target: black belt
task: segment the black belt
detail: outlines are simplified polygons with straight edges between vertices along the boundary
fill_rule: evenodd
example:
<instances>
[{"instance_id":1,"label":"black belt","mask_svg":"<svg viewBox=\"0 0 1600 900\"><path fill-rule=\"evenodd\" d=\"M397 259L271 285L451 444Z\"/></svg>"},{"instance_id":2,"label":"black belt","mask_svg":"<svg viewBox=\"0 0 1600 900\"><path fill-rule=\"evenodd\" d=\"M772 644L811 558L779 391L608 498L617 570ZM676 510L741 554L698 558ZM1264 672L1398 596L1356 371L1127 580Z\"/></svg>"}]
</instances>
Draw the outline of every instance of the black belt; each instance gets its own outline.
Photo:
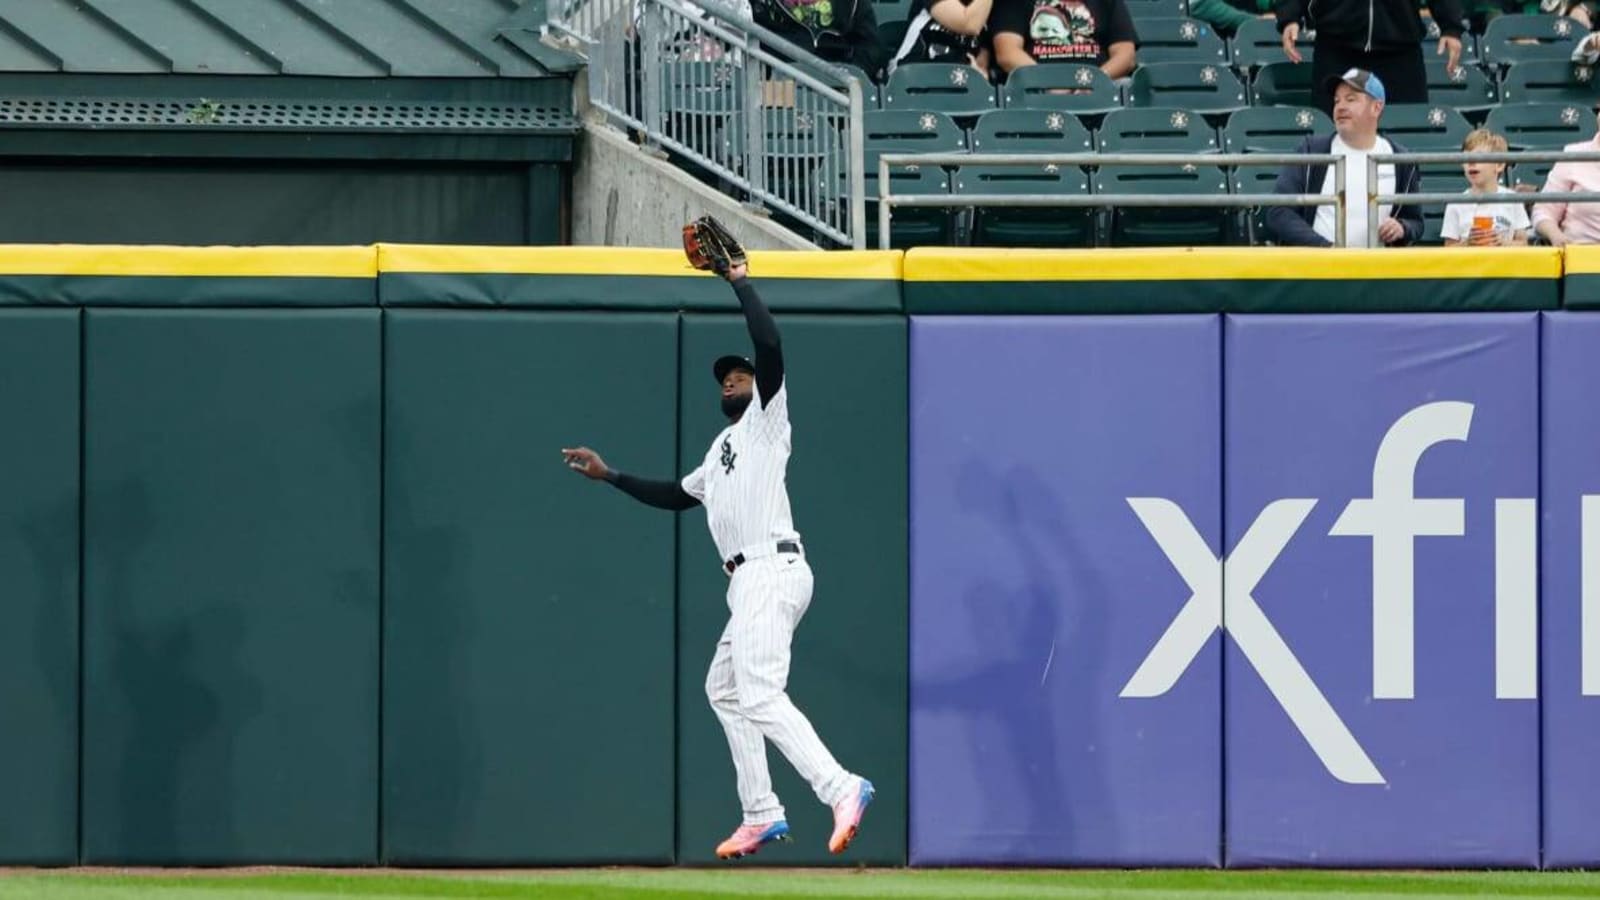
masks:
<instances>
[{"instance_id":1,"label":"black belt","mask_svg":"<svg viewBox=\"0 0 1600 900\"><path fill-rule=\"evenodd\" d=\"M799 543L791 541L782 541L777 543L775 547L777 554L790 553L801 554L801 547ZM747 561L743 553L739 553L724 563L724 570L731 575L739 567Z\"/></svg>"}]
</instances>

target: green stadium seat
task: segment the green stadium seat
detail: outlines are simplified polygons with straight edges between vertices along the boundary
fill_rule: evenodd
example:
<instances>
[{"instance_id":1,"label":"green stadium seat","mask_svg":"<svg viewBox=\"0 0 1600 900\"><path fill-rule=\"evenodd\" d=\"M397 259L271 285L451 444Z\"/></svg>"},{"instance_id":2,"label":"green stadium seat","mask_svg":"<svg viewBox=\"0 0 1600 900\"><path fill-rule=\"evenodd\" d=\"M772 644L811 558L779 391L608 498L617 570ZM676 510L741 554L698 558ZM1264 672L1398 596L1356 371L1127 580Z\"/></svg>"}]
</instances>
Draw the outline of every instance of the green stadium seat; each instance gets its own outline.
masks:
<instances>
[{"instance_id":1,"label":"green stadium seat","mask_svg":"<svg viewBox=\"0 0 1600 900\"><path fill-rule=\"evenodd\" d=\"M1536 188L1542 189L1548 177L1550 171L1554 166L1555 162L1526 162L1517 164L1511 167L1509 180L1512 185L1530 185Z\"/></svg>"},{"instance_id":2,"label":"green stadium seat","mask_svg":"<svg viewBox=\"0 0 1600 900\"><path fill-rule=\"evenodd\" d=\"M953 208L906 208L896 207L891 220L891 247L901 249L917 246L946 245L953 241L955 216ZM891 193L910 195L941 195L950 193L950 176L943 168L931 166L892 168L890 175ZM868 248L879 248L878 213L878 179L875 159L867 170L865 181ZM849 192L843 191L841 197L847 199Z\"/></svg>"},{"instance_id":3,"label":"green stadium seat","mask_svg":"<svg viewBox=\"0 0 1600 900\"><path fill-rule=\"evenodd\" d=\"M1240 25L1232 39L1232 64L1238 70L1243 72L1274 63L1288 63L1281 44L1281 36L1273 19L1254 18ZM1297 42L1297 47L1307 64L1313 59L1314 43L1310 32L1303 32Z\"/></svg>"},{"instance_id":4,"label":"green stadium seat","mask_svg":"<svg viewBox=\"0 0 1600 900\"><path fill-rule=\"evenodd\" d=\"M1484 62L1499 66L1542 60L1567 61L1578 42L1588 34L1588 28L1569 18L1547 15L1509 14L1499 16L1490 21L1483 36L1482 55Z\"/></svg>"},{"instance_id":5,"label":"green stadium seat","mask_svg":"<svg viewBox=\"0 0 1600 900\"><path fill-rule=\"evenodd\" d=\"M1067 112L1051 110L1005 109L988 112L979 118L972 132L971 148L974 153L1088 153L1094 150L1092 134L1077 117Z\"/></svg>"},{"instance_id":6,"label":"green stadium seat","mask_svg":"<svg viewBox=\"0 0 1600 900\"><path fill-rule=\"evenodd\" d=\"M1424 193L1464 193L1470 186L1460 165L1435 164L1422 166L1419 188ZM1424 230L1420 243L1427 245L1437 245L1443 242L1440 235L1446 204L1428 204L1421 207L1423 216Z\"/></svg>"},{"instance_id":7,"label":"green stadium seat","mask_svg":"<svg viewBox=\"0 0 1600 900\"><path fill-rule=\"evenodd\" d=\"M1485 114L1499 103L1498 91L1493 80L1478 66L1466 63L1459 65L1453 75L1447 71L1446 61L1430 54L1425 63L1430 104L1452 107L1472 121L1481 122Z\"/></svg>"},{"instance_id":8,"label":"green stadium seat","mask_svg":"<svg viewBox=\"0 0 1600 900\"><path fill-rule=\"evenodd\" d=\"M1565 61L1550 60L1523 62L1510 66L1503 75L1501 81L1501 103L1505 105L1535 102L1577 105L1592 109L1600 99L1594 68Z\"/></svg>"},{"instance_id":9,"label":"green stadium seat","mask_svg":"<svg viewBox=\"0 0 1600 900\"><path fill-rule=\"evenodd\" d=\"M1199 246L1228 244L1232 235L1233 209L1164 205L1159 207L1125 207L1111 209L1108 233L1112 246ZM1092 183L1095 194L1178 194L1198 196L1224 195L1228 193L1228 180L1223 170L1215 166L1174 165L1170 166L1103 166L1095 174Z\"/></svg>"},{"instance_id":10,"label":"green stadium seat","mask_svg":"<svg viewBox=\"0 0 1600 900\"><path fill-rule=\"evenodd\" d=\"M1050 63L1025 67L1010 74L1001 90L1004 107L1012 108L1049 109L1068 111L1083 116L1099 116L1121 107L1116 83L1097 66L1063 63Z\"/></svg>"},{"instance_id":11,"label":"green stadium seat","mask_svg":"<svg viewBox=\"0 0 1600 900\"><path fill-rule=\"evenodd\" d=\"M837 67L843 69L860 83L862 87L864 108L868 110L880 108L880 88L865 71L854 65L834 63Z\"/></svg>"},{"instance_id":12,"label":"green stadium seat","mask_svg":"<svg viewBox=\"0 0 1600 900\"><path fill-rule=\"evenodd\" d=\"M954 115L976 115L998 108L994 88L979 72L969 65L932 62L920 62L902 65L896 68L882 92L882 109L887 110L932 110Z\"/></svg>"},{"instance_id":13,"label":"green stadium seat","mask_svg":"<svg viewBox=\"0 0 1600 900\"><path fill-rule=\"evenodd\" d=\"M1221 64L1171 62L1141 65L1133 75L1130 97L1132 107L1161 107L1180 108L1207 115L1225 114L1249 106L1245 87L1231 69Z\"/></svg>"},{"instance_id":14,"label":"green stadium seat","mask_svg":"<svg viewBox=\"0 0 1600 900\"><path fill-rule=\"evenodd\" d=\"M724 166L736 168L742 158L742 151L733 149L738 135L730 126L738 121L743 111L743 84L736 69L719 62L673 61L662 64L662 114L667 135Z\"/></svg>"},{"instance_id":15,"label":"green stadium seat","mask_svg":"<svg viewBox=\"0 0 1600 900\"><path fill-rule=\"evenodd\" d=\"M1228 61L1226 44L1211 26L1203 22L1186 18L1152 18L1139 21L1136 27L1138 35L1137 60L1140 66L1163 62L1187 62L1226 65Z\"/></svg>"},{"instance_id":16,"label":"green stadium seat","mask_svg":"<svg viewBox=\"0 0 1600 900\"><path fill-rule=\"evenodd\" d=\"M1384 108L1379 128L1385 136L1394 138L1411 151L1451 151L1460 149L1461 143L1471 128L1464 116L1453 108L1427 104L1395 104Z\"/></svg>"},{"instance_id":17,"label":"green stadium seat","mask_svg":"<svg viewBox=\"0 0 1600 900\"><path fill-rule=\"evenodd\" d=\"M1232 192L1236 194L1270 194L1275 192L1276 181L1280 166L1241 166L1233 168L1231 178ZM1265 244L1270 236L1265 223L1266 207L1251 207L1236 213L1236 221L1242 222L1242 232L1252 244Z\"/></svg>"},{"instance_id":18,"label":"green stadium seat","mask_svg":"<svg viewBox=\"0 0 1600 900\"><path fill-rule=\"evenodd\" d=\"M1238 111L1232 115L1222 131L1222 151L1228 153L1275 152L1291 152L1307 137L1333 133L1333 122L1322 111L1308 107L1279 107L1255 107Z\"/></svg>"},{"instance_id":19,"label":"green stadium seat","mask_svg":"<svg viewBox=\"0 0 1600 900\"><path fill-rule=\"evenodd\" d=\"M904 22L910 19L911 0L873 0L872 4L875 20L879 23Z\"/></svg>"},{"instance_id":20,"label":"green stadium seat","mask_svg":"<svg viewBox=\"0 0 1600 900\"><path fill-rule=\"evenodd\" d=\"M1131 16L1142 33L1142 26L1145 21L1152 19L1185 17L1188 13L1186 0L1125 0Z\"/></svg>"},{"instance_id":21,"label":"green stadium seat","mask_svg":"<svg viewBox=\"0 0 1600 900\"><path fill-rule=\"evenodd\" d=\"M934 111L879 110L868 112L864 118L864 175L870 247L877 248L876 226L879 158L886 153L959 153L967 151L966 133L947 115ZM948 243L953 233L953 212L947 208L896 209L893 221L895 246ZM917 193L949 193L949 177L941 166L920 166L913 170L899 167L891 168L890 177L894 192ZM842 203L848 201L848 186L842 173L836 172L829 176Z\"/></svg>"},{"instance_id":22,"label":"green stadium seat","mask_svg":"<svg viewBox=\"0 0 1600 900\"><path fill-rule=\"evenodd\" d=\"M1314 105L1311 82L1312 64L1308 61L1297 64L1285 61L1265 64L1254 75L1251 82L1252 106L1280 106L1309 107Z\"/></svg>"},{"instance_id":23,"label":"green stadium seat","mask_svg":"<svg viewBox=\"0 0 1600 900\"><path fill-rule=\"evenodd\" d=\"M1499 107L1490 112L1486 123L1487 127L1505 136L1512 150L1561 150L1565 145L1590 140L1595 136L1597 128L1596 116L1592 110L1574 105L1530 103Z\"/></svg>"},{"instance_id":24,"label":"green stadium seat","mask_svg":"<svg viewBox=\"0 0 1600 900\"><path fill-rule=\"evenodd\" d=\"M1081 247L1093 245L1095 209L1089 207L980 207L974 210L973 243L982 246L1031 247ZM1082 169L1072 166L962 166L954 174L955 194L1022 194L1087 195L1089 191L1088 177Z\"/></svg>"},{"instance_id":25,"label":"green stadium seat","mask_svg":"<svg viewBox=\"0 0 1600 900\"><path fill-rule=\"evenodd\" d=\"M1215 132L1200 115L1182 109L1128 108L1108 114L1098 130L1098 147L1101 152L1157 152L1190 153L1215 152L1218 148Z\"/></svg>"}]
</instances>

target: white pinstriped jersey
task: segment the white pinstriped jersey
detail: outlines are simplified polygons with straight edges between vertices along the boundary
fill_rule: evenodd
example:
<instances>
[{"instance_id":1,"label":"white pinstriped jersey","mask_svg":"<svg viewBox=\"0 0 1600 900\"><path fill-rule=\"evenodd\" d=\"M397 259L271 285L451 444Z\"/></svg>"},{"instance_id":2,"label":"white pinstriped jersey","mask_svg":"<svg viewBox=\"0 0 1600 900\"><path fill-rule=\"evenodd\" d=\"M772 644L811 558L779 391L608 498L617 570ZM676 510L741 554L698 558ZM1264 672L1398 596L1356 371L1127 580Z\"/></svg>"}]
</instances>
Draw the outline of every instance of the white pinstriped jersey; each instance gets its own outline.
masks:
<instances>
[{"instance_id":1,"label":"white pinstriped jersey","mask_svg":"<svg viewBox=\"0 0 1600 900\"><path fill-rule=\"evenodd\" d=\"M708 526L722 561L742 551L783 540L799 540L799 534L794 529L786 486L786 470L791 451L791 429L787 407L786 384L782 384L768 405L762 409L759 388L754 386L751 402L739 421L728 426L714 439L701 465L682 479L682 489L705 506Z\"/></svg>"}]
</instances>

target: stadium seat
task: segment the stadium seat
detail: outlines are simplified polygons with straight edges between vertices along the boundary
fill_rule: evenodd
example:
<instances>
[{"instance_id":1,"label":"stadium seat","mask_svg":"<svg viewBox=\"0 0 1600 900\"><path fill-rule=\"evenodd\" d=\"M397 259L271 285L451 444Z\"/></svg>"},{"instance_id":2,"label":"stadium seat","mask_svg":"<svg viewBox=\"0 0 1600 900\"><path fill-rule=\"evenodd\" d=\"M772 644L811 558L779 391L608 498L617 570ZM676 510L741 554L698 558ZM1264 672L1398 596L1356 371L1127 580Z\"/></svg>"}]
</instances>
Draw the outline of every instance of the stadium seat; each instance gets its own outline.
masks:
<instances>
[{"instance_id":1,"label":"stadium seat","mask_svg":"<svg viewBox=\"0 0 1600 900\"><path fill-rule=\"evenodd\" d=\"M973 244L984 246L1084 247L1093 243L1094 208L1088 207L980 207L974 210ZM955 194L1040 194L1085 195L1089 193L1088 177L1082 169L1074 166L963 166L954 175Z\"/></svg>"},{"instance_id":2,"label":"stadium seat","mask_svg":"<svg viewBox=\"0 0 1600 900\"><path fill-rule=\"evenodd\" d=\"M979 118L972 132L970 149L977 153L1086 153L1094 150L1092 135L1077 117L1067 112L1050 110L1006 109L989 112Z\"/></svg>"},{"instance_id":3,"label":"stadium seat","mask_svg":"<svg viewBox=\"0 0 1600 900\"><path fill-rule=\"evenodd\" d=\"M1506 105L1535 102L1576 105L1592 109L1600 98L1593 67L1573 64L1567 61L1527 61L1510 66L1503 75L1501 81L1501 103Z\"/></svg>"},{"instance_id":4,"label":"stadium seat","mask_svg":"<svg viewBox=\"0 0 1600 900\"><path fill-rule=\"evenodd\" d=\"M1316 109L1308 107L1255 107L1238 111L1232 115L1222 131L1222 150L1227 153L1276 152L1292 152L1306 137L1333 133L1333 124L1327 115Z\"/></svg>"},{"instance_id":5,"label":"stadium seat","mask_svg":"<svg viewBox=\"0 0 1600 900\"><path fill-rule=\"evenodd\" d=\"M1509 179L1511 185L1529 185L1542 189L1548 177L1550 171L1556 163L1553 162L1527 162L1514 165L1510 170Z\"/></svg>"},{"instance_id":6,"label":"stadium seat","mask_svg":"<svg viewBox=\"0 0 1600 900\"><path fill-rule=\"evenodd\" d=\"M1214 207L1183 207L1179 205L1165 205L1157 207L1122 206L1110 209L1109 237L1112 246L1195 246L1228 244L1231 234L1232 209ZM1214 166L1174 165L1170 166L1104 166L1097 171L1092 182L1096 194L1180 194L1198 196L1224 195L1228 193L1228 180L1222 169Z\"/></svg>"},{"instance_id":7,"label":"stadium seat","mask_svg":"<svg viewBox=\"0 0 1600 900\"><path fill-rule=\"evenodd\" d=\"M742 149L734 149L738 133L729 126L738 121L743 109L742 82L734 68L718 62L673 61L662 64L662 113L666 132L672 138L730 168L736 167L742 158Z\"/></svg>"},{"instance_id":8,"label":"stadium seat","mask_svg":"<svg viewBox=\"0 0 1600 900\"><path fill-rule=\"evenodd\" d=\"M922 62L898 66L882 92L882 110L932 110L954 115L977 115L997 108L994 87L969 65L946 63Z\"/></svg>"},{"instance_id":9,"label":"stadium seat","mask_svg":"<svg viewBox=\"0 0 1600 900\"><path fill-rule=\"evenodd\" d=\"M1589 140L1595 136L1597 128L1596 116L1591 110L1573 105L1530 103L1499 107L1490 112L1486 123L1487 127L1505 136L1512 150L1559 150L1568 144Z\"/></svg>"},{"instance_id":10,"label":"stadium seat","mask_svg":"<svg viewBox=\"0 0 1600 900\"><path fill-rule=\"evenodd\" d=\"M1546 15L1510 14L1499 16L1489 22L1483 37L1482 54L1484 62L1499 66L1542 60L1565 61L1569 59L1575 46L1589 31L1583 25L1569 18Z\"/></svg>"},{"instance_id":11,"label":"stadium seat","mask_svg":"<svg viewBox=\"0 0 1600 900\"><path fill-rule=\"evenodd\" d=\"M875 19L879 24L907 21L910 17L911 0L873 0L872 6Z\"/></svg>"},{"instance_id":12,"label":"stadium seat","mask_svg":"<svg viewBox=\"0 0 1600 900\"><path fill-rule=\"evenodd\" d=\"M1281 167L1271 166L1241 166L1233 169L1231 176L1232 192L1236 194L1270 194L1275 192L1277 175ZM1265 244L1271 239L1265 224L1266 207L1252 207L1235 212L1236 221L1242 223L1242 232L1252 244Z\"/></svg>"},{"instance_id":13,"label":"stadium seat","mask_svg":"<svg viewBox=\"0 0 1600 900\"><path fill-rule=\"evenodd\" d=\"M1098 116L1121 107L1115 82L1097 66L1062 63L1051 63L1025 67L1010 74L1002 88L1003 105L1009 108L1051 109L1069 111L1079 115Z\"/></svg>"},{"instance_id":14,"label":"stadium seat","mask_svg":"<svg viewBox=\"0 0 1600 900\"><path fill-rule=\"evenodd\" d=\"M1179 18L1187 16L1187 0L1124 0L1142 36L1142 24L1150 19Z\"/></svg>"},{"instance_id":15,"label":"stadium seat","mask_svg":"<svg viewBox=\"0 0 1600 900\"><path fill-rule=\"evenodd\" d=\"M862 86L864 108L868 110L880 108L880 88L865 71L856 66L847 64L834 64L853 76Z\"/></svg>"},{"instance_id":16,"label":"stadium seat","mask_svg":"<svg viewBox=\"0 0 1600 900\"><path fill-rule=\"evenodd\" d=\"M1383 134L1396 139L1408 149L1414 151L1447 151L1460 150L1461 142L1472 128L1462 114L1449 107L1424 104L1396 104L1384 108L1379 126Z\"/></svg>"},{"instance_id":17,"label":"stadium seat","mask_svg":"<svg viewBox=\"0 0 1600 900\"><path fill-rule=\"evenodd\" d=\"M891 247L901 249L917 246L951 244L954 233L954 208L934 208L895 208L891 221ZM950 190L950 176L943 168L933 166L897 167L890 172L891 193L913 195L948 194ZM864 187L866 194L867 241L869 248L879 248L878 216L878 181L875 157L868 167Z\"/></svg>"},{"instance_id":18,"label":"stadium seat","mask_svg":"<svg viewBox=\"0 0 1600 900\"><path fill-rule=\"evenodd\" d=\"M1430 54L1425 63L1430 104L1452 107L1472 121L1481 122L1485 114L1499 102L1498 94L1494 81L1478 66L1464 63L1457 67L1453 75L1447 71L1446 61Z\"/></svg>"},{"instance_id":19,"label":"stadium seat","mask_svg":"<svg viewBox=\"0 0 1600 900\"><path fill-rule=\"evenodd\" d=\"M1464 193L1470 186L1460 165L1443 164L1422 165L1419 189L1425 193ZM1426 245L1436 245L1441 243L1441 230L1446 204L1426 204L1421 207L1424 224L1424 231L1420 242Z\"/></svg>"},{"instance_id":20,"label":"stadium seat","mask_svg":"<svg viewBox=\"0 0 1600 900\"><path fill-rule=\"evenodd\" d=\"M1141 65L1133 75L1130 97L1132 107L1151 107L1180 108L1207 115L1225 114L1249 106L1245 88L1231 69L1219 64L1170 62Z\"/></svg>"},{"instance_id":21,"label":"stadium seat","mask_svg":"<svg viewBox=\"0 0 1600 900\"><path fill-rule=\"evenodd\" d=\"M966 152L967 148L966 134L949 116L933 111L879 110L866 113L864 125L864 172L870 247L877 247L876 227L879 157L886 153ZM897 246L947 243L953 233L953 212L945 208L907 208L895 210L893 230ZM913 170L902 167L891 168L892 191L898 193L948 193L950 180L942 167L920 166ZM841 172L831 175L842 203L848 199L848 187Z\"/></svg>"},{"instance_id":22,"label":"stadium seat","mask_svg":"<svg viewBox=\"0 0 1600 900\"><path fill-rule=\"evenodd\" d=\"M1269 63L1261 67L1252 78L1251 87L1252 106L1278 106L1313 107L1313 100L1311 82L1312 64L1308 61L1297 64L1286 62Z\"/></svg>"},{"instance_id":23,"label":"stadium seat","mask_svg":"<svg viewBox=\"0 0 1600 900\"><path fill-rule=\"evenodd\" d=\"M1211 26L1203 22L1186 18L1152 18L1138 21L1136 28L1138 33L1137 60L1140 66L1163 62L1187 62L1226 65L1228 61L1227 46Z\"/></svg>"},{"instance_id":24,"label":"stadium seat","mask_svg":"<svg viewBox=\"0 0 1600 900\"><path fill-rule=\"evenodd\" d=\"M1151 108L1129 108L1108 114L1098 131L1098 147L1101 152L1157 152L1190 153L1215 152L1217 148L1216 133L1202 117L1187 110Z\"/></svg>"},{"instance_id":25,"label":"stadium seat","mask_svg":"<svg viewBox=\"0 0 1600 900\"><path fill-rule=\"evenodd\" d=\"M1232 40L1232 64L1237 70L1244 72L1273 63L1286 63L1287 59L1281 44L1281 36L1273 19L1254 18L1240 25ZM1311 32L1303 32L1295 44L1308 64L1313 58L1314 48Z\"/></svg>"}]
</instances>

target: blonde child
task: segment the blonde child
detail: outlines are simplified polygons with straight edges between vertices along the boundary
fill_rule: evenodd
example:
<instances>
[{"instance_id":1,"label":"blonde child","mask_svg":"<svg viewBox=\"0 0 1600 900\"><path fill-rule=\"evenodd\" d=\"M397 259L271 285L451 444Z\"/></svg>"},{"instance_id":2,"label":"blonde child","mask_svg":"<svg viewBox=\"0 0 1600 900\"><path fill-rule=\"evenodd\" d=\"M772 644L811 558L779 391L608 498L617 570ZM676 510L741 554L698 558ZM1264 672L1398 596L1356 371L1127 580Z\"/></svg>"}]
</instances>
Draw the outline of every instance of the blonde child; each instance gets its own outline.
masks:
<instances>
[{"instance_id":1,"label":"blonde child","mask_svg":"<svg viewBox=\"0 0 1600 900\"><path fill-rule=\"evenodd\" d=\"M1499 246L1527 244L1530 225L1526 209L1516 198L1516 192L1500 183L1501 176L1506 167L1504 163L1469 161L1462 166L1470 185L1466 194L1474 199L1470 202L1452 203L1446 207L1441 233L1446 246ZM1505 152L1508 146L1504 137L1486 129L1477 129L1468 134L1462 145L1464 152Z\"/></svg>"}]
</instances>

